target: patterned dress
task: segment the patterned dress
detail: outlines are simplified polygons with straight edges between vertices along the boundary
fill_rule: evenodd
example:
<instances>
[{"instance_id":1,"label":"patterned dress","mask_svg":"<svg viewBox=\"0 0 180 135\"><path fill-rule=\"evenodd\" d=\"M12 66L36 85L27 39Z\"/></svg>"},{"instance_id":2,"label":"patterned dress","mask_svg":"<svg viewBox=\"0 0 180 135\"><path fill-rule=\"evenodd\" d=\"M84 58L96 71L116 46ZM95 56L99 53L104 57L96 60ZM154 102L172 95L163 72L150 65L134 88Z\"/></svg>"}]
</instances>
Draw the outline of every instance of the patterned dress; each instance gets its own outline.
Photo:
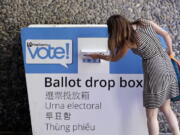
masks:
<instances>
[{"instance_id":1,"label":"patterned dress","mask_svg":"<svg viewBox=\"0 0 180 135\"><path fill-rule=\"evenodd\" d=\"M143 103L146 108L159 108L165 101L166 100L175 97L179 95L179 91L177 78L172 64L169 57L165 51L164 51L158 38L156 33L150 23L149 23L144 19L139 19L143 22L144 22L145 26L137 26L136 32L138 37L139 46L137 48L133 48L132 51L136 54L142 57L142 63L144 75L143 99Z\"/></svg>"}]
</instances>

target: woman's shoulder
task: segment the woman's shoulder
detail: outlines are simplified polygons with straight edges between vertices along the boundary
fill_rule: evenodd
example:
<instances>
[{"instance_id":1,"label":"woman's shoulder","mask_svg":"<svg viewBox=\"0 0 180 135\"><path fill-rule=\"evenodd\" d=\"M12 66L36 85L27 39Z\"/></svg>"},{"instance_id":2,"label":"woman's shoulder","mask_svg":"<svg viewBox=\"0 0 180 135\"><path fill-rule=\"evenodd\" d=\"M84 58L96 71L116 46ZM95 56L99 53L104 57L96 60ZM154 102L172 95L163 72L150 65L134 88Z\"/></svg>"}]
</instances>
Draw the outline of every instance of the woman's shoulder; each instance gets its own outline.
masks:
<instances>
[{"instance_id":1,"label":"woman's shoulder","mask_svg":"<svg viewBox=\"0 0 180 135\"><path fill-rule=\"evenodd\" d=\"M150 28L151 30L152 26L150 22L151 20L143 18L138 18L140 19L136 19L141 22L142 26L141 24L139 28L145 29L149 29Z\"/></svg>"},{"instance_id":2,"label":"woman's shoulder","mask_svg":"<svg viewBox=\"0 0 180 135\"><path fill-rule=\"evenodd\" d=\"M139 18L136 20L143 22L145 26L146 25L150 25L150 21L149 23L150 20L145 18Z\"/></svg>"}]
</instances>

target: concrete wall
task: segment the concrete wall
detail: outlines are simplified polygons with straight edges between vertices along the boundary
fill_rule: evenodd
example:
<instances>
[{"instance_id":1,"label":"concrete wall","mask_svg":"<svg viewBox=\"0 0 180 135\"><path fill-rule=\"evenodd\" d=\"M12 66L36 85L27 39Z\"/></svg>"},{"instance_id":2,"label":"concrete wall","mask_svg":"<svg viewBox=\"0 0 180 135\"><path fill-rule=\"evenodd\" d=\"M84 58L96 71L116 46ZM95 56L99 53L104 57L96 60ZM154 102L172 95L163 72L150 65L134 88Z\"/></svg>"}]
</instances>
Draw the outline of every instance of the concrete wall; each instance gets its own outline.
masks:
<instances>
[{"instance_id":1,"label":"concrete wall","mask_svg":"<svg viewBox=\"0 0 180 135\"><path fill-rule=\"evenodd\" d=\"M23 62L21 50L20 35L20 28L28 26L30 24L105 24L108 17L113 14L118 13L126 16L129 20L133 20L141 17L153 20L161 26L169 30L173 40L173 48L176 53L176 55L180 56L180 24L179 20L180 16L180 0L1 0L0 3L0 83L1 81L0 90L0 131L21 132L31 132L30 120L28 104L27 93L25 82ZM161 132L169 132L169 128L163 115L159 112L160 128ZM180 107L179 103L175 103L171 105L176 112L180 111Z\"/></svg>"}]
</instances>

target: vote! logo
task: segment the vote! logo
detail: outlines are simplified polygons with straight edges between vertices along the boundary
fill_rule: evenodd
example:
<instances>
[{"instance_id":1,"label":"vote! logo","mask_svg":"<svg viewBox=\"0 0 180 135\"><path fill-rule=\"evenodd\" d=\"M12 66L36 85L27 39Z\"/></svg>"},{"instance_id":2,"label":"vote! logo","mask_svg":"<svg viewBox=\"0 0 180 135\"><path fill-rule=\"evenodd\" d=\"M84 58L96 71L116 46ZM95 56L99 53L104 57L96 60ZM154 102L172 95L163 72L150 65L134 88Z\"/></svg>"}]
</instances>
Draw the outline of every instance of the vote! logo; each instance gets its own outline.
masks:
<instances>
[{"instance_id":1,"label":"vote! logo","mask_svg":"<svg viewBox=\"0 0 180 135\"><path fill-rule=\"evenodd\" d=\"M72 40L26 40L26 63L29 64L60 64L65 67L68 68L68 65L66 64L71 64L72 62Z\"/></svg>"}]
</instances>

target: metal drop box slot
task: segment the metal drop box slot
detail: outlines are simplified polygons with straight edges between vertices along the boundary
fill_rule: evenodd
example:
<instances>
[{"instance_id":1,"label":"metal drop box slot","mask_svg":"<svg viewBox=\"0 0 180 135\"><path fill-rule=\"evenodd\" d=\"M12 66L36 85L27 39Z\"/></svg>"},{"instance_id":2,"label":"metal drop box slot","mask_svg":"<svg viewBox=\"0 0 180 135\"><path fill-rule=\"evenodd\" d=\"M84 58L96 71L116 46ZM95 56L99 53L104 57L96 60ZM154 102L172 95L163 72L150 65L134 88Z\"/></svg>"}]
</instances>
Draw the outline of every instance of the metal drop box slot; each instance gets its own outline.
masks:
<instances>
[{"instance_id":1,"label":"metal drop box slot","mask_svg":"<svg viewBox=\"0 0 180 135\"><path fill-rule=\"evenodd\" d=\"M82 58L82 62L85 63L100 63L103 61L100 59L94 59L88 56L84 56L90 54L102 54L107 55L108 53L108 51L102 50L80 50L80 57Z\"/></svg>"}]
</instances>

